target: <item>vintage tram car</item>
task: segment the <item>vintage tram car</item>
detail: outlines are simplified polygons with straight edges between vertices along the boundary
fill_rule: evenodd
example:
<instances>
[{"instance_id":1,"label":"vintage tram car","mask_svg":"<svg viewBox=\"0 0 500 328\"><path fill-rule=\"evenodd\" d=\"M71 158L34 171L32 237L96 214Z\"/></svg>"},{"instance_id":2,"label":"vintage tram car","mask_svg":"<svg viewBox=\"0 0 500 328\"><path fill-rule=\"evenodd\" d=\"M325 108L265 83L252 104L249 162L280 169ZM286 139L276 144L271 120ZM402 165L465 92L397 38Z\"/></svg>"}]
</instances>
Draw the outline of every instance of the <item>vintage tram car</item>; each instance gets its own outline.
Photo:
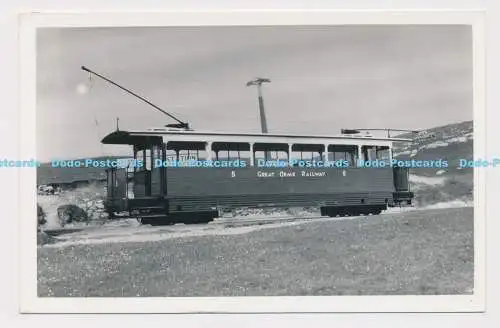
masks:
<instances>
[{"instance_id":1,"label":"vintage tram car","mask_svg":"<svg viewBox=\"0 0 500 328\"><path fill-rule=\"evenodd\" d=\"M360 161L391 163L393 142L402 142L411 140L398 138L378 138L361 135L318 136L247 133L231 133L205 132L161 128L141 131L114 131L102 139L103 144L128 145L133 147L133 168L108 168L106 208L111 217L121 213L137 218L145 224L207 223L218 217L225 210L244 207L291 207L318 206L324 216L334 216L379 214L391 206L411 205L413 194L410 190L408 168L386 166L382 167L358 167ZM324 167L310 163L328 163L334 166Z\"/></svg>"}]
</instances>

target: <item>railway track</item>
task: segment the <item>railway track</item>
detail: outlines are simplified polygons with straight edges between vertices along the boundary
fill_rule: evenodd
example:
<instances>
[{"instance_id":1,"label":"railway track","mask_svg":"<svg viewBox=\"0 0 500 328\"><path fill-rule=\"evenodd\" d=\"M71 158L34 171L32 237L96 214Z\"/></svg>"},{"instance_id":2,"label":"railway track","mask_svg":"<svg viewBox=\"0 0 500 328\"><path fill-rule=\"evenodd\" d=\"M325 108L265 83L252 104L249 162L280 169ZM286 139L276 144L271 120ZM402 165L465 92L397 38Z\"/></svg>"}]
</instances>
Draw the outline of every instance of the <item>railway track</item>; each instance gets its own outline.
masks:
<instances>
[{"instance_id":1,"label":"railway track","mask_svg":"<svg viewBox=\"0 0 500 328\"><path fill-rule=\"evenodd\" d=\"M371 215L335 217L323 216L313 213L307 215L272 216L244 217L226 217L218 218L207 224L179 224L164 226L141 225L136 219L129 219L111 222L99 225L78 227L73 226L60 229L48 229L43 231L56 239L55 246L79 244L156 241L173 238L189 237L213 235L228 235L245 233L263 229L283 227L298 224L306 224L310 222L325 222L375 218L380 215ZM382 213L381 215L391 215L400 213L392 210ZM417 210L413 208L403 210L404 212Z\"/></svg>"},{"instance_id":2,"label":"railway track","mask_svg":"<svg viewBox=\"0 0 500 328\"><path fill-rule=\"evenodd\" d=\"M49 229L44 230L44 232L54 237L62 235L77 233L84 231L93 231L115 229L119 229L135 227L140 230L151 231L187 230L204 228L216 226L233 227L279 223L302 221L307 221L322 218L322 216L314 216L302 217L284 216L282 217L273 217L231 218L219 218L207 224L178 224L170 226L154 226L135 224L130 223L131 220L125 220L121 223L117 222L117 224L93 226L70 227Z\"/></svg>"},{"instance_id":3,"label":"railway track","mask_svg":"<svg viewBox=\"0 0 500 328\"><path fill-rule=\"evenodd\" d=\"M44 232L58 240L57 244L79 244L94 243L148 241L182 237L187 237L209 235L219 235L244 233L249 231L290 225L295 223L304 224L308 222L330 221L356 219L361 217L339 217L335 218L322 216L310 216L304 217L288 216L290 217L226 218L221 218L207 224L179 224L167 226L155 226L132 224L132 220L115 225L107 225L88 227L76 227L57 229L47 229Z\"/></svg>"},{"instance_id":4,"label":"railway track","mask_svg":"<svg viewBox=\"0 0 500 328\"><path fill-rule=\"evenodd\" d=\"M247 227L274 224L312 221L323 220L330 220L328 221L354 219L362 217L366 217L366 215L358 216L334 217L323 216L319 215L297 216L270 216L248 217L228 217L218 218L211 222L206 224L178 224L167 226L159 226L141 225L133 219L121 220L100 225L90 226L69 227L54 229L47 229L43 231L51 236L55 237L67 235L74 235L90 233L103 234L110 232L128 231L128 232L140 234L177 232L203 230L209 230L217 228L226 228ZM389 214L389 212L380 214L382 215Z\"/></svg>"}]
</instances>

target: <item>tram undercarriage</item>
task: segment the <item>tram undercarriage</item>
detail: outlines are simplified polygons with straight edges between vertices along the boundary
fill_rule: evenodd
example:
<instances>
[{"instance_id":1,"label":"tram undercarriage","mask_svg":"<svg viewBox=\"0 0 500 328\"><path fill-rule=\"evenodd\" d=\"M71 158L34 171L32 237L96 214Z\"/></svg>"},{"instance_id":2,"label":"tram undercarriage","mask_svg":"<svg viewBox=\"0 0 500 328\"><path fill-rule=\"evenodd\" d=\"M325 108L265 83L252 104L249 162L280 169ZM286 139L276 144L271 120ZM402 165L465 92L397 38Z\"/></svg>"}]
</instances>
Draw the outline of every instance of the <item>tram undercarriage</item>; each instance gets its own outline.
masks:
<instances>
[{"instance_id":1,"label":"tram undercarriage","mask_svg":"<svg viewBox=\"0 0 500 328\"><path fill-rule=\"evenodd\" d=\"M189 224L206 224L221 216L222 209L218 210L187 211L181 212L169 212L168 200L157 198L147 198L145 199L123 199L113 204L108 200L106 207L111 218L116 218L116 212L128 212L124 217L136 218L139 223L146 225L159 226L162 225L173 225L178 223ZM320 206L309 203L309 206L317 206L319 207L321 216L340 217L378 215L390 207L411 205L411 199L404 202L404 204L391 202L361 205ZM251 206L248 208L281 208L298 207L282 204L280 206L264 204L261 206ZM308 200L304 200L303 202L295 204L305 206ZM227 211L232 206L224 207ZM394 198L398 197L394 192ZM401 201L401 197L396 198Z\"/></svg>"},{"instance_id":2,"label":"tram undercarriage","mask_svg":"<svg viewBox=\"0 0 500 328\"><path fill-rule=\"evenodd\" d=\"M203 211L201 212L195 212L173 213L170 214L146 212L140 213L134 212L122 217L128 217L135 218L140 224L156 226L167 225L173 225L178 223L189 224L206 224L219 217L219 211ZM327 207L320 207L321 216L338 217L344 217L370 215L378 215L388 208L386 205L372 205L370 206L349 206ZM110 218L117 218L115 212L108 212Z\"/></svg>"},{"instance_id":3,"label":"tram undercarriage","mask_svg":"<svg viewBox=\"0 0 500 328\"><path fill-rule=\"evenodd\" d=\"M189 212L168 214L160 213L132 213L128 216L136 218L138 222L144 225L160 226L161 225L173 225L178 223L189 224L206 224L219 217L218 211L203 211L201 212ZM338 217L344 217L370 215L378 215L382 213L382 211L387 210L387 205L367 205L365 206L348 206L326 207L320 207L321 216ZM109 213L113 216L114 216L114 213Z\"/></svg>"},{"instance_id":4,"label":"tram undercarriage","mask_svg":"<svg viewBox=\"0 0 500 328\"><path fill-rule=\"evenodd\" d=\"M370 215L368 214L376 215L381 214L382 211L387 209L387 205L367 205L363 206L350 206L328 207L320 207L321 215L323 216L336 217L353 216Z\"/></svg>"}]
</instances>

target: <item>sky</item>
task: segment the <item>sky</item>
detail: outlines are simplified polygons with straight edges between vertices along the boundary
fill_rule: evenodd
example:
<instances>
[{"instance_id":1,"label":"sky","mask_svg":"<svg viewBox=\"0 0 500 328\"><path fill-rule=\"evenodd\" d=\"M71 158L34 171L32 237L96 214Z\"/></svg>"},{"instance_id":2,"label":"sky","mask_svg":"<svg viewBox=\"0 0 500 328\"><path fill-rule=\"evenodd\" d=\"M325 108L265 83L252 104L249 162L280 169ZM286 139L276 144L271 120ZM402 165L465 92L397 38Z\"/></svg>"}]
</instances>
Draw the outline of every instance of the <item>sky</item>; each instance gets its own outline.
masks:
<instances>
[{"instance_id":1,"label":"sky","mask_svg":"<svg viewBox=\"0 0 500 328\"><path fill-rule=\"evenodd\" d=\"M123 91L81 70L83 65L137 93L199 130L234 132L261 132L256 87L247 87L246 82L256 77L270 78L271 82L262 86L269 133L314 134L337 135L341 128L379 128L424 129L472 119L472 32L470 26L451 25L431 26L310 26L218 27L124 27L102 28L41 28L37 35L37 160L130 154L131 150L125 146L100 145L100 140L115 129L117 116L121 130L161 127L174 121Z\"/></svg>"}]
</instances>

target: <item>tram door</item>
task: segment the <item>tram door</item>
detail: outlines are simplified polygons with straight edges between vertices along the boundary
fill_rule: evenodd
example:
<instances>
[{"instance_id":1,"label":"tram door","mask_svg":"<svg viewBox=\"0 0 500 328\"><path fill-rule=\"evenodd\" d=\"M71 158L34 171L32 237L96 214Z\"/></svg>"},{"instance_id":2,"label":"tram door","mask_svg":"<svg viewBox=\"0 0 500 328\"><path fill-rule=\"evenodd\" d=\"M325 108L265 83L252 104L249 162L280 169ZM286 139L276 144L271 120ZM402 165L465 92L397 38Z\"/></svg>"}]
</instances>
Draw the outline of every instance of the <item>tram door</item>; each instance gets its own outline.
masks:
<instances>
[{"instance_id":1,"label":"tram door","mask_svg":"<svg viewBox=\"0 0 500 328\"><path fill-rule=\"evenodd\" d=\"M136 165L134 172L134 197L150 197L161 196L164 188L164 182L162 178L164 176L163 167L155 165L156 161L164 158L164 147L161 145L136 145L134 148L134 158L139 161L142 161L142 165Z\"/></svg>"},{"instance_id":2,"label":"tram door","mask_svg":"<svg viewBox=\"0 0 500 328\"><path fill-rule=\"evenodd\" d=\"M122 199L127 197L126 191L127 189L127 170L124 168L110 168L106 169L107 179L107 197L110 199Z\"/></svg>"}]
</instances>

